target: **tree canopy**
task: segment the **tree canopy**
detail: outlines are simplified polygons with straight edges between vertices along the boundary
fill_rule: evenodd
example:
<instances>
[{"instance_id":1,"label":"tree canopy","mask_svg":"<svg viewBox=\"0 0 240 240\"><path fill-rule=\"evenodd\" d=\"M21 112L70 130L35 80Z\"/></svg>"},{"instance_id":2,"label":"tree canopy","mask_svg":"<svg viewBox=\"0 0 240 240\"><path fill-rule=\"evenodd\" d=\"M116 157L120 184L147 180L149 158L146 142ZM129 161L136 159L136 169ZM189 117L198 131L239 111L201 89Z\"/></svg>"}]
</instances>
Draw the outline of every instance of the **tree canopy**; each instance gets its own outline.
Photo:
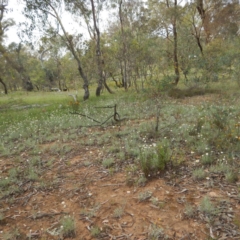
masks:
<instances>
[{"instance_id":1,"label":"tree canopy","mask_svg":"<svg viewBox=\"0 0 240 240\"><path fill-rule=\"evenodd\" d=\"M14 20L7 18L8 5L0 5L0 52L1 70L0 81L6 94L8 89L13 90L22 88L28 91L50 89L56 87L61 90L77 88L81 82L84 90L83 100L90 98L89 86L95 84L96 88L96 95L100 96L104 88L113 93L109 85L126 89L131 87L139 90L150 86L159 91L167 86L176 85L183 80L185 84L200 83L206 83L210 81L217 81L227 75L238 81L239 65L237 58L239 53L240 17L240 8L239 1L235 0L228 1L224 0L197 0L183 3L177 0L148 0L144 1L136 0L92 0L88 2L81 0L23 0L24 6L23 13L28 20L23 28L19 28L22 39L21 43L13 43L6 45L3 38L7 35L7 30L15 24ZM77 29L74 33L69 30L69 22ZM33 41L36 31L38 35L38 41Z\"/></svg>"}]
</instances>

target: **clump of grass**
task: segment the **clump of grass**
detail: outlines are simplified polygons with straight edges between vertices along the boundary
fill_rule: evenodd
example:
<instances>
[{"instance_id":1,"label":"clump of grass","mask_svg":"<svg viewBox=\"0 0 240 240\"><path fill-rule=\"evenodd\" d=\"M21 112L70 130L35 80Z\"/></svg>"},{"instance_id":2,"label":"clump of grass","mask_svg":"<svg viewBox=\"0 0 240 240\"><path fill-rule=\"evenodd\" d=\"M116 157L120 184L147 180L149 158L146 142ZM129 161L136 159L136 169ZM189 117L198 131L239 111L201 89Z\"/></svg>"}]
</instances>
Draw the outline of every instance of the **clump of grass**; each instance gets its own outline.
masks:
<instances>
[{"instance_id":1,"label":"clump of grass","mask_svg":"<svg viewBox=\"0 0 240 240\"><path fill-rule=\"evenodd\" d=\"M3 212L0 212L0 225L1 225L5 224L6 220L5 222L5 216Z\"/></svg>"},{"instance_id":2,"label":"clump of grass","mask_svg":"<svg viewBox=\"0 0 240 240\"><path fill-rule=\"evenodd\" d=\"M69 105L73 112L74 113L78 112L80 106L80 102L76 99L77 100L73 100L69 102Z\"/></svg>"},{"instance_id":3,"label":"clump of grass","mask_svg":"<svg viewBox=\"0 0 240 240\"><path fill-rule=\"evenodd\" d=\"M147 179L145 176L140 176L137 181L137 185L143 187L145 186L148 180Z\"/></svg>"},{"instance_id":4,"label":"clump of grass","mask_svg":"<svg viewBox=\"0 0 240 240\"><path fill-rule=\"evenodd\" d=\"M5 178L0 179L0 189L6 189L11 183L11 179L7 177Z\"/></svg>"},{"instance_id":5,"label":"clump of grass","mask_svg":"<svg viewBox=\"0 0 240 240\"><path fill-rule=\"evenodd\" d=\"M33 181L37 181L39 179L38 175L33 167L29 167L27 174L27 176L26 176L29 180Z\"/></svg>"},{"instance_id":6,"label":"clump of grass","mask_svg":"<svg viewBox=\"0 0 240 240\"><path fill-rule=\"evenodd\" d=\"M155 206L158 206L159 202L159 199L156 197L151 197L150 199L151 203Z\"/></svg>"},{"instance_id":7,"label":"clump of grass","mask_svg":"<svg viewBox=\"0 0 240 240\"><path fill-rule=\"evenodd\" d=\"M205 122L205 120L201 118L200 117L197 121L196 125L189 131L189 135L192 136L198 136L201 132L203 126Z\"/></svg>"},{"instance_id":8,"label":"clump of grass","mask_svg":"<svg viewBox=\"0 0 240 240\"><path fill-rule=\"evenodd\" d=\"M111 168L109 167L113 166L114 162L115 162L113 158L107 158L103 160L102 163L103 167L106 168Z\"/></svg>"},{"instance_id":9,"label":"clump of grass","mask_svg":"<svg viewBox=\"0 0 240 240\"><path fill-rule=\"evenodd\" d=\"M144 151L146 152L141 152L140 157L140 165L142 170L144 174L147 178L151 176L151 174L153 171L153 158L155 157L154 153L149 151Z\"/></svg>"},{"instance_id":10,"label":"clump of grass","mask_svg":"<svg viewBox=\"0 0 240 240\"><path fill-rule=\"evenodd\" d=\"M217 173L226 173L230 171L231 169L227 164L221 163L220 164L214 165L212 165L209 169L210 172Z\"/></svg>"},{"instance_id":11,"label":"clump of grass","mask_svg":"<svg viewBox=\"0 0 240 240\"><path fill-rule=\"evenodd\" d=\"M159 143L158 143L156 147L157 159L157 168L160 170L165 170L167 164L170 160L171 156L171 151L169 146L167 142L161 142Z\"/></svg>"},{"instance_id":12,"label":"clump of grass","mask_svg":"<svg viewBox=\"0 0 240 240\"><path fill-rule=\"evenodd\" d=\"M21 233L20 233L18 229L13 229L9 231L4 233L3 236L3 238L1 239L8 240L15 240L16 238L16 240L20 239L19 240L24 238Z\"/></svg>"},{"instance_id":13,"label":"clump of grass","mask_svg":"<svg viewBox=\"0 0 240 240\"><path fill-rule=\"evenodd\" d=\"M96 214L95 210L87 211L89 210L84 209L82 210L81 210L80 214L81 216L85 216L90 219L91 219L91 218L96 216Z\"/></svg>"},{"instance_id":14,"label":"clump of grass","mask_svg":"<svg viewBox=\"0 0 240 240\"><path fill-rule=\"evenodd\" d=\"M119 153L121 149L117 146L113 146L115 145L111 146L106 150L110 153L114 153L112 154L116 153Z\"/></svg>"},{"instance_id":15,"label":"clump of grass","mask_svg":"<svg viewBox=\"0 0 240 240\"><path fill-rule=\"evenodd\" d=\"M164 233L163 229L158 226L154 224L150 225L148 233L148 239L151 240L163 239L167 239L167 238Z\"/></svg>"},{"instance_id":16,"label":"clump of grass","mask_svg":"<svg viewBox=\"0 0 240 240\"><path fill-rule=\"evenodd\" d=\"M216 215L218 213L218 209L213 205L209 198L210 197L205 196L201 201L199 207L200 212L204 213L205 215L212 216Z\"/></svg>"},{"instance_id":17,"label":"clump of grass","mask_svg":"<svg viewBox=\"0 0 240 240\"><path fill-rule=\"evenodd\" d=\"M132 177L128 176L127 175L126 182L126 186L131 187L135 184L135 181Z\"/></svg>"},{"instance_id":18,"label":"clump of grass","mask_svg":"<svg viewBox=\"0 0 240 240\"><path fill-rule=\"evenodd\" d=\"M138 198L139 202L142 202L147 200L151 198L152 194L152 192L150 191L146 191L139 193Z\"/></svg>"},{"instance_id":19,"label":"clump of grass","mask_svg":"<svg viewBox=\"0 0 240 240\"><path fill-rule=\"evenodd\" d=\"M89 218L92 218L96 216L97 212L99 209L99 205L96 205L92 207L91 210L89 210L85 209L81 210L80 215L85 216Z\"/></svg>"},{"instance_id":20,"label":"clump of grass","mask_svg":"<svg viewBox=\"0 0 240 240\"><path fill-rule=\"evenodd\" d=\"M143 172L146 178L156 175L159 172L161 172L165 170L167 166L167 164L170 160L171 156L171 153L170 148L166 142L160 142L153 148L147 148L140 152L140 165Z\"/></svg>"},{"instance_id":21,"label":"clump of grass","mask_svg":"<svg viewBox=\"0 0 240 240\"><path fill-rule=\"evenodd\" d=\"M193 218L196 212L195 208L191 204L187 203L185 206L184 214L189 218Z\"/></svg>"},{"instance_id":22,"label":"clump of grass","mask_svg":"<svg viewBox=\"0 0 240 240\"><path fill-rule=\"evenodd\" d=\"M235 171L230 170L225 173L225 177L226 181L230 183L234 183L238 181L238 177L237 173L233 172Z\"/></svg>"},{"instance_id":23,"label":"clump of grass","mask_svg":"<svg viewBox=\"0 0 240 240\"><path fill-rule=\"evenodd\" d=\"M119 207L115 209L113 213L113 217L116 218L118 218L122 217L123 213L124 213L124 209L121 207Z\"/></svg>"},{"instance_id":24,"label":"clump of grass","mask_svg":"<svg viewBox=\"0 0 240 240\"><path fill-rule=\"evenodd\" d=\"M62 231L63 237L68 238L68 237L71 238L76 236L76 234L75 223L74 218L70 217L71 216L68 216L64 217L61 221Z\"/></svg>"},{"instance_id":25,"label":"clump of grass","mask_svg":"<svg viewBox=\"0 0 240 240\"><path fill-rule=\"evenodd\" d=\"M214 162L213 157L208 153L204 153L206 154L202 155L201 160L202 164L205 165L210 165Z\"/></svg>"},{"instance_id":26,"label":"clump of grass","mask_svg":"<svg viewBox=\"0 0 240 240\"><path fill-rule=\"evenodd\" d=\"M193 169L192 176L194 180L201 180L205 179L206 175L206 173L203 168L198 168L194 170Z\"/></svg>"},{"instance_id":27,"label":"clump of grass","mask_svg":"<svg viewBox=\"0 0 240 240\"><path fill-rule=\"evenodd\" d=\"M92 164L91 161L87 160L83 162L83 165L86 167L90 166Z\"/></svg>"},{"instance_id":28,"label":"clump of grass","mask_svg":"<svg viewBox=\"0 0 240 240\"><path fill-rule=\"evenodd\" d=\"M166 203L164 202L158 201L160 200L156 197L151 197L150 200L153 205L159 208L161 208L161 209L165 207Z\"/></svg>"},{"instance_id":29,"label":"clump of grass","mask_svg":"<svg viewBox=\"0 0 240 240\"><path fill-rule=\"evenodd\" d=\"M93 226L90 231L92 237L96 237L95 238L100 236L101 232L100 228L97 226Z\"/></svg>"}]
</instances>

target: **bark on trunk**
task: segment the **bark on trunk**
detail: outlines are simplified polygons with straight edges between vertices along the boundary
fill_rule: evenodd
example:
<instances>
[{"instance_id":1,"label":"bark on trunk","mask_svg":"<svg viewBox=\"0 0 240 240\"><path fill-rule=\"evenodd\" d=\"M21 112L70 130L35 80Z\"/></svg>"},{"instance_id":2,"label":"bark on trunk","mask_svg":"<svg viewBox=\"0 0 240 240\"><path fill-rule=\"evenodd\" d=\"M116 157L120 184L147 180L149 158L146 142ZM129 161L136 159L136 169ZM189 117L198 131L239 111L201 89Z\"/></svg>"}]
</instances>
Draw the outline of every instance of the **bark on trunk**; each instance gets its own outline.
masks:
<instances>
[{"instance_id":1,"label":"bark on trunk","mask_svg":"<svg viewBox=\"0 0 240 240\"><path fill-rule=\"evenodd\" d=\"M104 71L102 72L103 80L103 84L104 86L110 94L114 94L114 93L110 88L107 83L106 79L106 75Z\"/></svg>"},{"instance_id":2,"label":"bark on trunk","mask_svg":"<svg viewBox=\"0 0 240 240\"><path fill-rule=\"evenodd\" d=\"M117 82L119 81L117 81L112 73L110 73L110 75L112 78L112 79L115 83L118 88L120 88L124 86L120 83Z\"/></svg>"},{"instance_id":3,"label":"bark on trunk","mask_svg":"<svg viewBox=\"0 0 240 240\"><path fill-rule=\"evenodd\" d=\"M175 84L177 85L180 79L179 65L178 58L178 47L177 30L177 26L176 21L177 23L176 15L174 15L173 22L172 24L173 26L174 45L174 53L173 51L174 59L174 63L175 79ZM177 8L177 0L175 0L174 2L174 6L176 10Z\"/></svg>"},{"instance_id":4,"label":"bark on trunk","mask_svg":"<svg viewBox=\"0 0 240 240\"><path fill-rule=\"evenodd\" d=\"M202 56L204 55L203 52L203 48L201 42L201 27L198 26L198 28L195 22L195 18L196 17L192 16L192 20L193 32L194 30L193 34L196 40L198 46L200 50Z\"/></svg>"},{"instance_id":5,"label":"bark on trunk","mask_svg":"<svg viewBox=\"0 0 240 240\"><path fill-rule=\"evenodd\" d=\"M84 92L84 98L83 96L84 101L88 99L90 94L89 95L88 82L87 77L85 75L82 69L81 65L78 65L78 70L80 74L80 75L82 78L84 82L83 86Z\"/></svg>"},{"instance_id":6,"label":"bark on trunk","mask_svg":"<svg viewBox=\"0 0 240 240\"><path fill-rule=\"evenodd\" d=\"M4 93L7 94L8 94L7 86L6 85L3 81L1 77L0 78L0 84L1 82L4 88Z\"/></svg>"},{"instance_id":7,"label":"bark on trunk","mask_svg":"<svg viewBox=\"0 0 240 240\"><path fill-rule=\"evenodd\" d=\"M123 73L122 77L123 81L123 85L125 89L126 91L128 87L128 83L127 66L127 59L126 55L127 52L126 39L123 23L122 8L122 4L123 4L122 0L119 3L119 14L121 29L122 38L123 50Z\"/></svg>"},{"instance_id":8,"label":"bark on trunk","mask_svg":"<svg viewBox=\"0 0 240 240\"><path fill-rule=\"evenodd\" d=\"M209 17L204 8L203 0L197 0L197 7L196 7L201 18L202 22L202 23L206 37L206 44L209 43L210 39L209 21Z\"/></svg>"},{"instance_id":9,"label":"bark on trunk","mask_svg":"<svg viewBox=\"0 0 240 240\"><path fill-rule=\"evenodd\" d=\"M94 38L96 42L96 53L97 57L98 73L99 77L98 84L96 91L96 96L100 96L101 92L102 88L103 90L103 85L105 86L109 93L113 93L107 84L103 69L104 69L104 62L101 50L100 41L100 31L97 25L96 15L95 12L95 8L93 0L91 0L92 9L93 17L94 28L95 30L94 34Z\"/></svg>"},{"instance_id":10,"label":"bark on trunk","mask_svg":"<svg viewBox=\"0 0 240 240\"><path fill-rule=\"evenodd\" d=\"M30 77L23 77L24 81L23 79L24 85L23 84L24 88L25 89L28 91L32 91L34 88L34 87L30 79Z\"/></svg>"},{"instance_id":11,"label":"bark on trunk","mask_svg":"<svg viewBox=\"0 0 240 240\"><path fill-rule=\"evenodd\" d=\"M98 84L96 91L96 96L100 96L102 88L103 88L103 83L102 66L101 56L100 41L100 33L99 29L97 25L95 12L95 8L93 0L91 0L92 11L94 27L94 37L96 44L96 53L97 59L98 73L99 77Z\"/></svg>"}]
</instances>

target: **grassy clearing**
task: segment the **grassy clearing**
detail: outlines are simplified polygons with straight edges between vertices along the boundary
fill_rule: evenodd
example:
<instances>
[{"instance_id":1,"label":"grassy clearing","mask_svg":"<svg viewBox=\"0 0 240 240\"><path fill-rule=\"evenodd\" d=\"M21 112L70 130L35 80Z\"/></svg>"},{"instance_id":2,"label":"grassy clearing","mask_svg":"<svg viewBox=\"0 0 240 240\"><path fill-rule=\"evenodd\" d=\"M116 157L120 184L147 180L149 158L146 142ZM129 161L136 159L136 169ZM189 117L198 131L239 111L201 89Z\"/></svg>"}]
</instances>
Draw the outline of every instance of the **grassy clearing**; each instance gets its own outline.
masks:
<instances>
[{"instance_id":1,"label":"grassy clearing","mask_svg":"<svg viewBox=\"0 0 240 240\"><path fill-rule=\"evenodd\" d=\"M71 114L73 108L69 94L45 93L41 99L41 94L35 94L12 95L0 98L0 130L1 134L0 151L0 164L4 165L4 161L9 161L0 177L0 200L4 200L11 204L15 203L17 198L24 193L26 183L31 183L31 188L43 190L52 189L59 184L59 177L49 179L44 177L49 170L53 170L57 162L67 167L72 167L69 159L79 154L80 151L88 151L92 158L86 159L82 163L84 167L96 166L103 172L112 176L116 173L124 172L126 177L125 182L127 186L141 187L153 179L167 176L169 180L178 178L178 174L184 166L189 168L188 176L195 182L202 182L214 175L214 179L218 177L225 184L237 184L240 168L240 107L238 98L234 95L223 95L215 94L201 102L193 98L176 99L165 96L152 99L145 93L119 92L113 95L105 94L101 98L93 97L88 101L83 102L79 99L79 106L75 111L80 114ZM161 210L162 202L152 192L143 190L138 194L137 203L146 202ZM63 227L62 234L66 237L74 237L76 233L74 218L68 216L60 221ZM215 215L215 210L205 197L199 205L199 212ZM152 224L148 233L151 238L163 236L163 230ZM112 216L118 220L126 215L123 207L115 207ZM197 211L191 204L186 204L185 215L192 219ZM106 121L113 113L113 108L108 107L117 104L117 111L122 121L115 121L112 117ZM91 226L91 236L98 237L101 233L99 226ZM64 174L57 170L58 174L63 178ZM0 222L4 220L4 216L2 212L1 218Z\"/></svg>"},{"instance_id":2,"label":"grassy clearing","mask_svg":"<svg viewBox=\"0 0 240 240\"><path fill-rule=\"evenodd\" d=\"M69 114L72 110L69 93L64 94L52 93L37 94L33 93L0 98L1 113L0 120L2 124L0 128L2 139L0 146L0 153L2 157L20 156L26 151L34 158L40 152L63 156L72 151L74 145L77 141L81 144L89 146L107 146L104 150L108 156L101 163L106 168L129 163L137 164L147 177L151 173L155 175L167 168L167 165L178 165L180 156L193 152L201 156L201 163L205 168L214 164L226 163L234 170L238 163L234 160L239 156L240 142L240 124L239 105L234 104L235 98L229 99L224 102L206 102L196 105L182 104L177 101L164 97L157 99L147 99L144 95L131 92L122 92L112 95L104 95L100 98L93 97L87 102L80 102L77 112L83 115ZM114 111L110 108L101 107L112 106L117 103L117 110L121 118L127 119L123 122L115 123L112 118L100 127L110 126L118 130L99 134L89 128L105 121ZM47 143L55 143L50 147L44 149L40 146ZM199 174L196 169L193 175L196 179L203 178ZM160 109L160 120L157 120L158 109ZM168 143L166 147L160 138ZM80 138L86 137L83 143ZM133 121L137 122L133 126ZM229 180L231 175L227 175Z\"/></svg>"}]
</instances>

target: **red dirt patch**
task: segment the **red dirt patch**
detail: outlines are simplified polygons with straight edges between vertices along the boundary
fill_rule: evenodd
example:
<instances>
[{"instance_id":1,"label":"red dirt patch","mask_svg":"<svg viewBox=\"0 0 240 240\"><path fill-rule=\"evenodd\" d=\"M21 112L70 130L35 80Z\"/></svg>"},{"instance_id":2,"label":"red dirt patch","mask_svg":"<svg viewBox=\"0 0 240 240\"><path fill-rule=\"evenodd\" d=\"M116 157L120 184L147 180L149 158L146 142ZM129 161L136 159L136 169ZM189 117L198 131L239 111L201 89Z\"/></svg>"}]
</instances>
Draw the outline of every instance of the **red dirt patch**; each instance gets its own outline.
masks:
<instances>
[{"instance_id":1,"label":"red dirt patch","mask_svg":"<svg viewBox=\"0 0 240 240\"><path fill-rule=\"evenodd\" d=\"M124 170L111 175L108 170L93 164L85 166L83 161L87 159L91 160L92 153L86 152L69 160L67 164L59 160L57 164L43 176L53 183L48 186L40 188L38 184L34 185L31 182L25 185L25 192L19 197L15 199L12 204L6 200L1 202L1 206L4 211L5 219L4 223L0 226L1 235L14 229L18 229L23 234L40 239L59 239L60 235L54 236L61 227L60 220L66 215L70 215L75 219L76 239L93 239L91 229L97 226L101 232L98 238L107 239L113 239L118 237L121 239L146 239L153 225L163 229L165 234L172 239L206 239L207 229L204 221L187 218L184 213L185 209L185 203L191 203L197 207L202 196L208 194L213 200L226 197L226 194L214 188L208 189L201 184L194 182L186 176L180 177L180 181L176 184L169 184L167 179L162 178L150 180L145 187L134 186L130 187L126 185L126 176ZM140 195L149 191L153 197L159 201L159 205L154 205L149 198L142 200Z\"/></svg>"}]
</instances>

